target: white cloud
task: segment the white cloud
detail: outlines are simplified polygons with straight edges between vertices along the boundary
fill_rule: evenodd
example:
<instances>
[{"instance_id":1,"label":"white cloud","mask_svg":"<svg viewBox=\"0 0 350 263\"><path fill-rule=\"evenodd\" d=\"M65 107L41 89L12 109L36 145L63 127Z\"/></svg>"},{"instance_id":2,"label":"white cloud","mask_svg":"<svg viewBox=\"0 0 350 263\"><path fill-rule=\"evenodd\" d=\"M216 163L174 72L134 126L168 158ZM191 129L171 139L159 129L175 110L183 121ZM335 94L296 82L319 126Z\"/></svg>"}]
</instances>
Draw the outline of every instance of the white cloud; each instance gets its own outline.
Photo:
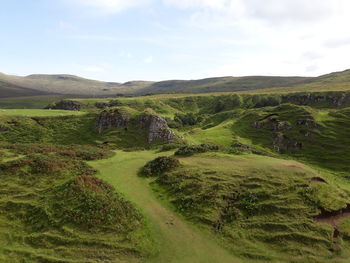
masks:
<instances>
[{"instance_id":1,"label":"white cloud","mask_svg":"<svg viewBox=\"0 0 350 263\"><path fill-rule=\"evenodd\" d=\"M251 0L163 0L164 3L169 6L174 6L180 8L187 8L207 10L229 14L234 16L243 15L266 20L272 22L291 21L296 22L301 21L316 20L320 20L326 17L333 15L346 7L350 7L347 0L307 0L309 1L301 0Z\"/></svg>"},{"instance_id":2,"label":"white cloud","mask_svg":"<svg viewBox=\"0 0 350 263\"><path fill-rule=\"evenodd\" d=\"M62 30L67 30L74 31L79 29L79 27L75 25L68 23L64 21L60 21L59 24L59 28Z\"/></svg>"},{"instance_id":3,"label":"white cloud","mask_svg":"<svg viewBox=\"0 0 350 263\"><path fill-rule=\"evenodd\" d=\"M238 1L234 0L164 0L164 4L171 6L175 6L179 8L208 8L216 10L221 10L231 6L236 2Z\"/></svg>"},{"instance_id":4,"label":"white cloud","mask_svg":"<svg viewBox=\"0 0 350 263\"><path fill-rule=\"evenodd\" d=\"M108 13L116 13L124 10L127 9L139 6L141 6L149 2L148 0L70 0L72 1L79 5L94 9L99 12Z\"/></svg>"},{"instance_id":5,"label":"white cloud","mask_svg":"<svg viewBox=\"0 0 350 263\"><path fill-rule=\"evenodd\" d=\"M153 56L148 56L144 59L144 63L147 64L149 64L153 62L154 58L153 60Z\"/></svg>"},{"instance_id":6,"label":"white cloud","mask_svg":"<svg viewBox=\"0 0 350 263\"><path fill-rule=\"evenodd\" d=\"M246 75L319 75L327 72L349 68L350 54L350 32L345 29L346 25L350 24L350 1L345 0L223 0L162 0L167 6L192 10L192 14L185 24L198 29L212 37L203 43L204 45L213 40L219 45L223 52L232 53L232 55L217 58L215 67L202 73L201 76L205 77L212 76L233 75L237 76Z\"/></svg>"}]
</instances>

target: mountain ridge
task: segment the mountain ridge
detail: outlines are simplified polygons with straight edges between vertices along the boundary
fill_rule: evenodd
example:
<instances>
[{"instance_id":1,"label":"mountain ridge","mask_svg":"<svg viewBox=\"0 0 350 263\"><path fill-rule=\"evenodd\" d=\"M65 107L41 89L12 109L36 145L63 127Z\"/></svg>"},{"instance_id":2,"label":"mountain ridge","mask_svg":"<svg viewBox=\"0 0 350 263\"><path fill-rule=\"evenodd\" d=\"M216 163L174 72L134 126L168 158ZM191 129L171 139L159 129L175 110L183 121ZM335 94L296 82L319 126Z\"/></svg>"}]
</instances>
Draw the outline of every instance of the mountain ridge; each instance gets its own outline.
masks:
<instances>
[{"instance_id":1,"label":"mountain ridge","mask_svg":"<svg viewBox=\"0 0 350 263\"><path fill-rule=\"evenodd\" d=\"M106 82L97 80L93 80L69 74L34 74L22 77L23 76L7 75L0 72L0 97L19 97L43 95L68 95L80 97L99 97L144 95L153 94L200 93L248 91L273 89L273 91L293 90L304 90L321 88L325 88L326 84L329 89L340 87L350 89L350 69L345 71L335 72L315 77L310 77L290 76L286 77L280 76L253 76L231 77L232 76L187 80L166 80L157 82L137 80L123 83L115 82Z\"/></svg>"}]
</instances>

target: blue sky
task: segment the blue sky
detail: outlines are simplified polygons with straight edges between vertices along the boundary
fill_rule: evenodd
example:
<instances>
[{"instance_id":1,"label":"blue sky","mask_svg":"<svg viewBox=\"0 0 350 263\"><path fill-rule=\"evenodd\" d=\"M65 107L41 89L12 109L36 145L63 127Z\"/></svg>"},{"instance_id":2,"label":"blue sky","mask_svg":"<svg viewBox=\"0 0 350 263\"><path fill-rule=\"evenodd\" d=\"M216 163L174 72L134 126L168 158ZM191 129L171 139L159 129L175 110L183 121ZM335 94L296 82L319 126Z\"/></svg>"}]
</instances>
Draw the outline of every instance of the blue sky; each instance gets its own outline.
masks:
<instances>
[{"instance_id":1,"label":"blue sky","mask_svg":"<svg viewBox=\"0 0 350 263\"><path fill-rule=\"evenodd\" d=\"M265 75L301 75L314 76L334 71L350 68L350 4L348 0L164 0L3 0L0 12L0 72L16 75L65 73L101 80L122 82L133 80L191 79L220 76Z\"/></svg>"}]
</instances>

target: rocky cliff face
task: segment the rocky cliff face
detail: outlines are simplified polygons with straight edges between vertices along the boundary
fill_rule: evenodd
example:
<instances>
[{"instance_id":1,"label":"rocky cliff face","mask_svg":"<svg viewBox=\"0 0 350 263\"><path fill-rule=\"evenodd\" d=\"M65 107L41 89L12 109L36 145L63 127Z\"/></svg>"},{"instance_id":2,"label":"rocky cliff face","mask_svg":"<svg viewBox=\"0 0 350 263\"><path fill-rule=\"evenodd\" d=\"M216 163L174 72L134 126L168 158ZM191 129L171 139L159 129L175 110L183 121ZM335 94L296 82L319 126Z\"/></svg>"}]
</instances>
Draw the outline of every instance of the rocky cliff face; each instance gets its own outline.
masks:
<instances>
[{"instance_id":1,"label":"rocky cliff face","mask_svg":"<svg viewBox=\"0 0 350 263\"><path fill-rule=\"evenodd\" d=\"M123 105L120 101L116 100L112 100L107 103L103 102L97 102L95 103L95 107L100 109L104 109L108 107L122 106Z\"/></svg>"},{"instance_id":2,"label":"rocky cliff face","mask_svg":"<svg viewBox=\"0 0 350 263\"><path fill-rule=\"evenodd\" d=\"M278 114L271 114L255 122L254 122L252 126L259 129L261 128L270 129L276 132L279 131L281 131L290 130L292 127L289 123L282 121L278 119Z\"/></svg>"},{"instance_id":3,"label":"rocky cliff face","mask_svg":"<svg viewBox=\"0 0 350 263\"><path fill-rule=\"evenodd\" d=\"M143 113L139 118L139 125L140 129L149 131L148 132L148 142L151 143L158 140L161 141L168 143L172 141L176 136L174 132L170 130L167 124L166 120L159 116Z\"/></svg>"},{"instance_id":4,"label":"rocky cliff face","mask_svg":"<svg viewBox=\"0 0 350 263\"><path fill-rule=\"evenodd\" d=\"M169 129L167 122L165 119L159 116L147 113L144 113L140 115L135 117L131 117L127 112L120 109L103 110L96 120L96 129L100 134L105 130L112 128L119 128L123 127L127 132L129 128L135 130L135 128L140 131L140 136L144 136L144 131L146 131L148 144L151 144L156 142L169 143L178 137L174 132Z\"/></svg>"},{"instance_id":5,"label":"rocky cliff face","mask_svg":"<svg viewBox=\"0 0 350 263\"><path fill-rule=\"evenodd\" d=\"M286 151L295 151L303 149L302 137L296 136L292 131L298 131L302 135L306 137L311 137L315 133L315 129L320 127L312 116L305 116L302 118L292 121L292 123L280 120L279 114L270 114L254 122L252 125L253 128L260 129L271 130L273 138L272 145L273 149L277 152L282 153ZM291 129L292 133L289 132Z\"/></svg>"},{"instance_id":6,"label":"rocky cliff face","mask_svg":"<svg viewBox=\"0 0 350 263\"><path fill-rule=\"evenodd\" d=\"M327 93L323 94L311 93L302 94L286 95L282 97L282 103L291 103L299 105L307 105L321 103L325 104L332 107L341 107L346 106L350 104L350 93L346 92L338 92L336 93Z\"/></svg>"},{"instance_id":7,"label":"rocky cliff face","mask_svg":"<svg viewBox=\"0 0 350 263\"><path fill-rule=\"evenodd\" d=\"M81 104L79 102L67 100L63 100L61 101L56 103L52 105L47 106L46 109L54 109L67 110L80 111L81 107Z\"/></svg>"},{"instance_id":8,"label":"rocky cliff face","mask_svg":"<svg viewBox=\"0 0 350 263\"><path fill-rule=\"evenodd\" d=\"M302 149L302 143L297 141L297 140L290 138L287 136L281 133L277 133L274 135L273 146L274 151L281 153L282 153L289 150L298 150Z\"/></svg>"},{"instance_id":9,"label":"rocky cliff face","mask_svg":"<svg viewBox=\"0 0 350 263\"><path fill-rule=\"evenodd\" d=\"M127 126L129 122L129 115L125 112L119 109L114 109L112 110L105 110L101 112L96 121L96 128L99 133L102 133L104 130L112 128L127 127Z\"/></svg>"}]
</instances>

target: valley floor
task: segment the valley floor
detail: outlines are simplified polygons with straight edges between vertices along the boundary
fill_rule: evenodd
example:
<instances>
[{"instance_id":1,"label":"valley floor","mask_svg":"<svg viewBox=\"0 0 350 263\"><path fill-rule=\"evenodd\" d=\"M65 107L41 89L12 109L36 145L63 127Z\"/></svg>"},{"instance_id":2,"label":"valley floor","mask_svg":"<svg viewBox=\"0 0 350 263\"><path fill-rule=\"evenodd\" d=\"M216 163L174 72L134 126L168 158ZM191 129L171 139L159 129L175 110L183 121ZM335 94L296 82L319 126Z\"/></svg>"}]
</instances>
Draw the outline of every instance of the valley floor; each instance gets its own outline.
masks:
<instances>
[{"instance_id":1,"label":"valley floor","mask_svg":"<svg viewBox=\"0 0 350 263\"><path fill-rule=\"evenodd\" d=\"M93 167L99 171L99 177L112 185L129 200L133 202L147 216L152 233L156 239L159 249L155 257L151 258L148 262L153 263L161 263L165 262L170 263L232 263L241 262L241 260L235 258L228 252L218 245L215 237L205 231L201 231L195 227L185 222L181 217L176 214L165 204L160 201L152 190L147 179L140 178L137 174L139 169L149 161L164 153L158 154L154 152L145 151L137 152L125 152L117 151L115 156L109 159L90 162Z\"/></svg>"}]
</instances>

